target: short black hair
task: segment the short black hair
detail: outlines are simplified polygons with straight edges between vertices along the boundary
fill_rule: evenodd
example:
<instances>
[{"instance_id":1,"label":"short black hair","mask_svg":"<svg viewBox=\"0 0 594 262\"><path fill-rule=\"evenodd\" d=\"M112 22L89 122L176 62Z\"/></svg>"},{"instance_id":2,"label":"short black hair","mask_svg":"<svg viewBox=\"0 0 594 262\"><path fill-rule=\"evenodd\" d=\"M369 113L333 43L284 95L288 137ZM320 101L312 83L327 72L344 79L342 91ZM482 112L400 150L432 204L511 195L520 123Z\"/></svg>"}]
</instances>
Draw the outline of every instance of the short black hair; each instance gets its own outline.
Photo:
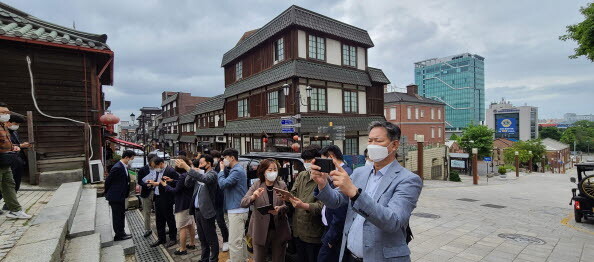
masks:
<instances>
[{"instance_id":1,"label":"short black hair","mask_svg":"<svg viewBox=\"0 0 594 262\"><path fill-rule=\"evenodd\" d=\"M155 157L157 157L157 154L151 153L149 155L148 153L147 159L149 162Z\"/></svg>"},{"instance_id":2,"label":"short black hair","mask_svg":"<svg viewBox=\"0 0 594 262\"><path fill-rule=\"evenodd\" d=\"M10 118L8 122L15 123L25 123L26 121L26 117L23 115L16 113L12 112L14 113L11 113Z\"/></svg>"},{"instance_id":3,"label":"short black hair","mask_svg":"<svg viewBox=\"0 0 594 262\"><path fill-rule=\"evenodd\" d=\"M214 158L221 158L221 153L217 150L212 150L211 152L211 156Z\"/></svg>"},{"instance_id":4,"label":"short black hair","mask_svg":"<svg viewBox=\"0 0 594 262\"><path fill-rule=\"evenodd\" d=\"M367 157L368 157L368 149L365 149L364 152L364 156Z\"/></svg>"},{"instance_id":5,"label":"short black hair","mask_svg":"<svg viewBox=\"0 0 594 262\"><path fill-rule=\"evenodd\" d=\"M164 163L164 159L160 157L157 156L153 158L152 157L151 161L154 165L158 165L162 163Z\"/></svg>"},{"instance_id":6,"label":"short black hair","mask_svg":"<svg viewBox=\"0 0 594 262\"><path fill-rule=\"evenodd\" d=\"M131 150L125 150L122 155L122 158L130 158L136 156L135 152Z\"/></svg>"},{"instance_id":7,"label":"short black hair","mask_svg":"<svg viewBox=\"0 0 594 262\"><path fill-rule=\"evenodd\" d=\"M202 159L203 157L208 164L209 162L212 168L214 165L214 159L211 155L207 154L204 155L202 155L201 158Z\"/></svg>"},{"instance_id":8,"label":"short black hair","mask_svg":"<svg viewBox=\"0 0 594 262\"><path fill-rule=\"evenodd\" d=\"M338 160L342 161L344 160L343 155L339 147L335 145L326 145L320 152L320 154L326 157L330 157L330 153L332 153Z\"/></svg>"},{"instance_id":9,"label":"short black hair","mask_svg":"<svg viewBox=\"0 0 594 262\"><path fill-rule=\"evenodd\" d=\"M6 103L2 102L0 102L0 107L8 107L8 105Z\"/></svg>"},{"instance_id":10,"label":"short black hair","mask_svg":"<svg viewBox=\"0 0 594 262\"><path fill-rule=\"evenodd\" d=\"M310 147L305 148L301 154L301 158L304 160L310 160L321 156L320 152L319 151L319 147L314 146L310 146Z\"/></svg>"},{"instance_id":11,"label":"short black hair","mask_svg":"<svg viewBox=\"0 0 594 262\"><path fill-rule=\"evenodd\" d=\"M178 154L180 156L187 156L187 153L184 151L179 151Z\"/></svg>"},{"instance_id":12,"label":"short black hair","mask_svg":"<svg viewBox=\"0 0 594 262\"><path fill-rule=\"evenodd\" d=\"M370 131L374 128L379 127L385 128L386 129L388 138L392 141L396 140L400 140L401 136L401 130L398 126L393 124L393 123L386 121L372 121L369 126L368 131Z\"/></svg>"},{"instance_id":13,"label":"short black hair","mask_svg":"<svg viewBox=\"0 0 594 262\"><path fill-rule=\"evenodd\" d=\"M230 156L234 157L235 160L238 160L239 154L238 150L237 150L233 148L226 148L222 153L222 155L223 157Z\"/></svg>"}]
</instances>

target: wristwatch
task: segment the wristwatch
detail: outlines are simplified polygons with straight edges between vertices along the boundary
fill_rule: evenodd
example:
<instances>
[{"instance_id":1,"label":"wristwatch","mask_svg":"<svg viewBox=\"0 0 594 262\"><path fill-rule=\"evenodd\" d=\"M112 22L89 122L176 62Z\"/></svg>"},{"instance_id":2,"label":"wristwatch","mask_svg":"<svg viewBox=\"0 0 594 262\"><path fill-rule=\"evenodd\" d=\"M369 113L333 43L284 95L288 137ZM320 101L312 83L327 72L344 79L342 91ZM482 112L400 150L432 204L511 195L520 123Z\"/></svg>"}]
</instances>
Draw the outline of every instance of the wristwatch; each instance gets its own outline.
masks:
<instances>
[{"instance_id":1,"label":"wristwatch","mask_svg":"<svg viewBox=\"0 0 594 262\"><path fill-rule=\"evenodd\" d=\"M356 195L349 199L353 202L355 202L358 198L360 195L362 191L362 190L363 189L359 188L358 187Z\"/></svg>"}]
</instances>

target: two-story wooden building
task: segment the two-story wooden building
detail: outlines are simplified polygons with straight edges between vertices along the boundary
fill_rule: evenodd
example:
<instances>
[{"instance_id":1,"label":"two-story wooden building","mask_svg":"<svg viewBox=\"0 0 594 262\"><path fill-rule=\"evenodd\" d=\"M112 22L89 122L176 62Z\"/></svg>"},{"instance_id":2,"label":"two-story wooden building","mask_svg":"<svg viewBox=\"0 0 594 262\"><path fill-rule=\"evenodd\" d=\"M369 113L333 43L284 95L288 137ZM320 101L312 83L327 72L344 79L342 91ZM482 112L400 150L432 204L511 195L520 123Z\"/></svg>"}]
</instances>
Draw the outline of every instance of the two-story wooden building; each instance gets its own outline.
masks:
<instances>
[{"instance_id":1,"label":"two-story wooden building","mask_svg":"<svg viewBox=\"0 0 594 262\"><path fill-rule=\"evenodd\" d=\"M225 133L230 138L229 144L244 153L252 151L288 151L294 134L283 133L280 121L280 117L301 114L300 137L305 147L311 144L335 144L342 148L345 154L362 154L367 142L367 128L369 123L375 120L383 120L384 85L390 83L382 70L368 66L368 49L374 45L367 31L297 6L292 6L259 29L246 33L235 47L224 54L222 64L225 74L225 90L224 94L226 122ZM328 135L318 133L318 127L328 126L331 121L334 126L346 126L346 140L328 140ZM284 84L289 85L288 92L284 92ZM268 143L263 143L263 136L267 137Z\"/></svg>"},{"instance_id":2,"label":"two-story wooden building","mask_svg":"<svg viewBox=\"0 0 594 262\"><path fill-rule=\"evenodd\" d=\"M178 144L180 136L180 116L188 114L195 109L195 105L210 98L208 97L193 96L189 93L164 91L162 94L162 101L161 105L162 109L162 115L161 113L162 120L158 127L161 129L159 141L163 143L165 148L169 148L174 153L180 150ZM187 120L189 119L184 119L184 124Z\"/></svg>"}]
</instances>

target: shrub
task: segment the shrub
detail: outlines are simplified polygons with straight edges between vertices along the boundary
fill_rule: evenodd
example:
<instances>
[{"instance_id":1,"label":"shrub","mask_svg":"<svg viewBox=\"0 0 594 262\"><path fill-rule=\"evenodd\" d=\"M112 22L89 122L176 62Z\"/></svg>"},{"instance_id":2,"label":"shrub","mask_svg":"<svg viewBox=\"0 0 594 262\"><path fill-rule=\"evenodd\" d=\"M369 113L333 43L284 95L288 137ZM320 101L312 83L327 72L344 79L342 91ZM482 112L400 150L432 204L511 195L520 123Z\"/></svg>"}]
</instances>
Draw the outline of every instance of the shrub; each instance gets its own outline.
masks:
<instances>
[{"instance_id":1,"label":"shrub","mask_svg":"<svg viewBox=\"0 0 594 262\"><path fill-rule=\"evenodd\" d=\"M459 176L459 172L454 170L452 170L451 169L450 174L449 180L455 182L461 182L461 180Z\"/></svg>"},{"instance_id":2,"label":"shrub","mask_svg":"<svg viewBox=\"0 0 594 262\"><path fill-rule=\"evenodd\" d=\"M499 166L498 169L498 173L502 175L506 174L507 172L507 168L504 166Z\"/></svg>"}]
</instances>

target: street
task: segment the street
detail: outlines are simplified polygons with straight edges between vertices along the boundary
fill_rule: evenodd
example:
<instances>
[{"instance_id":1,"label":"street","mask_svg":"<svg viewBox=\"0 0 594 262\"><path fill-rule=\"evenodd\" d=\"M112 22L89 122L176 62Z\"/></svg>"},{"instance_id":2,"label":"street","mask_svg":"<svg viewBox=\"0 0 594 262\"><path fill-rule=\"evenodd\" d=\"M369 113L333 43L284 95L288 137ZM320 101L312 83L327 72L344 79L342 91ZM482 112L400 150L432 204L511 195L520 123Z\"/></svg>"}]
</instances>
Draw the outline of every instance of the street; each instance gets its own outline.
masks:
<instances>
[{"instance_id":1,"label":"street","mask_svg":"<svg viewBox=\"0 0 594 262\"><path fill-rule=\"evenodd\" d=\"M496 177L490 178L488 185L485 177L481 177L479 185L473 186L471 177L461 176L463 182L459 183L440 181L426 181L417 207L414 211L410 223L415 238L410 242L412 261L592 261L594 257L594 221L578 224L574 223L572 206L568 205L571 197L571 190L575 185L569 182L569 176L575 176L575 168L565 174L535 173L528 175L521 174L518 180L513 173L508 173L506 181Z\"/></svg>"}]
</instances>

